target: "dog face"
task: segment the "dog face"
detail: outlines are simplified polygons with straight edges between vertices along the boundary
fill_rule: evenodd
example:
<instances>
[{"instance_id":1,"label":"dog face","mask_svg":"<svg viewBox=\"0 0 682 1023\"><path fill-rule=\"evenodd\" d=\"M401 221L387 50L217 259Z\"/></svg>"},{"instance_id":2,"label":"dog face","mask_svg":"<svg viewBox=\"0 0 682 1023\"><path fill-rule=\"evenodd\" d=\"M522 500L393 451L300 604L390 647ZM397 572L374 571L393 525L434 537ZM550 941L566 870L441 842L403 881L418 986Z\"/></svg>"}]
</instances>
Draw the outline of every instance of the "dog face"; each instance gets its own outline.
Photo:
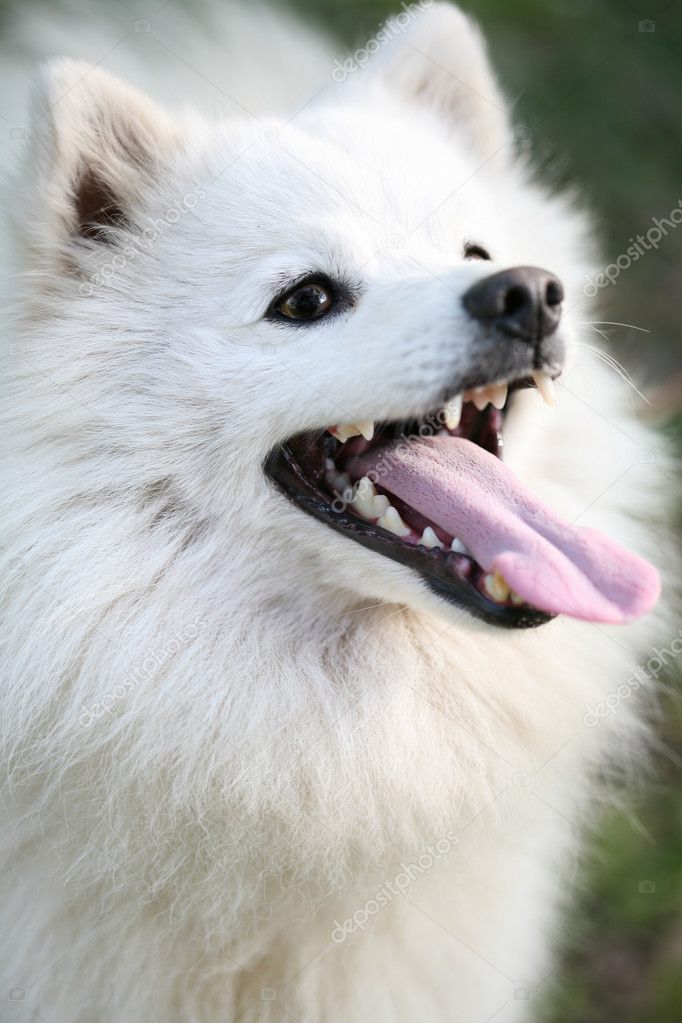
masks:
<instances>
[{"instance_id":1,"label":"dog face","mask_svg":"<svg viewBox=\"0 0 682 1023\"><path fill-rule=\"evenodd\" d=\"M568 590L583 589L573 613L609 621L636 613L630 593L592 597L594 566L577 565L562 528L529 500L498 465L506 416L514 416L518 391L534 385L551 401L551 381L562 372L569 343L580 230L563 205L531 188L514 158L514 139L478 33L456 9L438 4L418 19L408 41L389 46L362 79L335 88L275 130L250 121L214 127L173 121L108 75L66 62L52 66L37 93L30 198L46 196L40 217L22 213L29 260L58 284L33 297L54 333L54 303L59 300L58 376L84 409L94 408L122 451L118 483L153 495L184 520L201 521L241 543L234 560L283 580L294 578L302 558L320 589L475 615L500 626L538 625L565 608ZM541 582L536 558L539 541L548 546L549 586Z\"/></svg>"}]
</instances>

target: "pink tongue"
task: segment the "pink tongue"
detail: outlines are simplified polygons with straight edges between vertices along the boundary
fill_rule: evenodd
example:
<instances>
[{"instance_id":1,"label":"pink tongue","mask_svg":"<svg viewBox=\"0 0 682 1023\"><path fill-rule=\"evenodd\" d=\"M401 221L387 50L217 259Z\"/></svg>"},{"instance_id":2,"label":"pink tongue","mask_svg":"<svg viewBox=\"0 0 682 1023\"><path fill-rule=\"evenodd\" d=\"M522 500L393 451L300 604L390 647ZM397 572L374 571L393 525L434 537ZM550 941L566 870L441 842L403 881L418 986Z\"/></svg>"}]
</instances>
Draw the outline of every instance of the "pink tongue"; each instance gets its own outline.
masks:
<instances>
[{"instance_id":1,"label":"pink tongue","mask_svg":"<svg viewBox=\"0 0 682 1023\"><path fill-rule=\"evenodd\" d=\"M566 523L524 489L510 470L496 457L466 439L440 436L393 444L353 458L347 468L354 478L371 473L370 478L453 536L459 538L486 572L499 572L511 588L537 609L597 622L625 623L651 610L661 593L658 573L649 563L625 550L595 530Z\"/></svg>"}]
</instances>

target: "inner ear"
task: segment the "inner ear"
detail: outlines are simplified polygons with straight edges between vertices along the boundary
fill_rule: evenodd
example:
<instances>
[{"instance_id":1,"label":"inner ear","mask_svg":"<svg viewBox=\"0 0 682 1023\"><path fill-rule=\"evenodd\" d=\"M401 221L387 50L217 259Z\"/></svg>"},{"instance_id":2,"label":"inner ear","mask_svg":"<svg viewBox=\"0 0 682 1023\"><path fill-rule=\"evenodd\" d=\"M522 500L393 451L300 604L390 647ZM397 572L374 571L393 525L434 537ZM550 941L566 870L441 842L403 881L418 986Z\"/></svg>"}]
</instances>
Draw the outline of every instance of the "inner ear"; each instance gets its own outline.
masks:
<instances>
[{"instance_id":1,"label":"inner ear","mask_svg":"<svg viewBox=\"0 0 682 1023\"><path fill-rule=\"evenodd\" d=\"M17 209L11 215L23 239L27 262L43 270L54 265L56 255L59 268L79 266L84 253L69 252L70 245L81 240L110 245L117 241L117 229L134 228L149 196L176 165L178 156L184 149L184 131L179 124L143 94L103 70L69 60L55 60L42 69L35 84L32 103L30 144L24 173L16 179Z\"/></svg>"},{"instance_id":2,"label":"inner ear","mask_svg":"<svg viewBox=\"0 0 682 1023\"><path fill-rule=\"evenodd\" d=\"M127 226L129 221L122 204L104 180L91 168L87 168L81 175L76 185L75 196L77 219L77 233L80 237L97 242L106 243L111 239L108 229Z\"/></svg>"},{"instance_id":3,"label":"inner ear","mask_svg":"<svg viewBox=\"0 0 682 1023\"><path fill-rule=\"evenodd\" d=\"M106 165L91 153L90 162L84 162L78 170L75 191L76 231L80 237L103 243L111 242L110 228L129 226L131 217L126 212L126 200L123 193L134 188L136 183L154 180L154 163L150 153L159 141L151 127L149 115L141 117L141 110L124 109L105 110L103 122L98 124L94 134L95 146L105 147L108 157ZM83 152L80 159L87 161L87 156ZM132 197L128 194L128 204Z\"/></svg>"}]
</instances>

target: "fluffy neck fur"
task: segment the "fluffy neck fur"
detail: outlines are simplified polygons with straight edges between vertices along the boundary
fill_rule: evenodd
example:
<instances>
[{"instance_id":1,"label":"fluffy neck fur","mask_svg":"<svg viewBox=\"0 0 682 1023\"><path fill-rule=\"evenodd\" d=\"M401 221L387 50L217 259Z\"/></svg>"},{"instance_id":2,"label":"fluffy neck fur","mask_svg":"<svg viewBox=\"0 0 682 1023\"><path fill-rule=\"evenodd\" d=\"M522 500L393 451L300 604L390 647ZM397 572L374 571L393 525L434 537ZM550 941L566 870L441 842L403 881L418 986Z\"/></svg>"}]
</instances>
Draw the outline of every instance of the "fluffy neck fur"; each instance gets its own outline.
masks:
<instances>
[{"instance_id":1,"label":"fluffy neck fur","mask_svg":"<svg viewBox=\"0 0 682 1023\"><path fill-rule=\"evenodd\" d=\"M113 501L105 522L87 507L80 484L59 508L67 537L57 550L49 539L55 508L44 472L27 473L3 533L23 538L10 544L4 564L7 655L3 704L16 828L5 850L10 865L22 860L22 887L6 872L17 915L27 886L62 888L64 900L38 899L33 922L9 954L14 964L44 963L42 982L52 998L63 982L50 967L64 944L75 942L85 919L97 922L80 964L93 980L81 1005L70 986L59 994L77 1019L87 1019L98 983L109 989L118 1013L143 1020L155 971L168 1017L206 1021L229 1003L247 1019L279 1019L260 991L272 989L311 1021L343 1003L350 1018L364 1018L345 971L358 978L385 943L396 977L422 991L417 1004L445 1011L445 996L416 947L427 939L422 906L489 953L489 929L509 926L509 892L497 891L501 857L520 876L515 897L528 900L574 845L576 820L596 791L589 776L626 746L630 757L641 729L634 698L596 728L585 727L583 711L617 687L653 623L612 631L562 619L532 633L508 634L387 604L377 606L315 584L315 561L296 553L286 536L272 561L261 555L263 538L240 516L241 558L228 534L205 527L189 540L158 493L150 505ZM363 930L336 948L331 933L398 871L446 836L455 836L450 851L372 921L372 946ZM545 455L525 459L526 472L543 471L545 459L559 459L572 491L562 502L584 502L599 476L599 444L590 443L588 464L578 418L568 446L549 430ZM550 884L532 913L535 938L526 938L519 963L501 938L496 967L520 985L546 961L541 938L556 910L557 892ZM651 497L640 479L651 467L639 465L596 516L646 551L647 535L631 519ZM114 991L122 943L145 967L127 972L125 993ZM446 947L449 969L464 969L479 1002L482 979ZM324 948L326 955L295 982L290 979Z\"/></svg>"}]
</instances>

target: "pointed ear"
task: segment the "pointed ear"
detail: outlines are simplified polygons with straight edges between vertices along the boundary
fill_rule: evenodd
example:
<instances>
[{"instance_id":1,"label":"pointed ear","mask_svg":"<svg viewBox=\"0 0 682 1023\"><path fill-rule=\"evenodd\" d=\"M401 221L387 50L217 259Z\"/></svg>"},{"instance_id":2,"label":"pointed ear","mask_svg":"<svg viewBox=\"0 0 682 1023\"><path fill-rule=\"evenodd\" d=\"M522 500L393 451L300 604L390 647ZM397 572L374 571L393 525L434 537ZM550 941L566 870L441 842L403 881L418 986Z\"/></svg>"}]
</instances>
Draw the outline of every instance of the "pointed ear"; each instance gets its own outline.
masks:
<instances>
[{"instance_id":1,"label":"pointed ear","mask_svg":"<svg viewBox=\"0 0 682 1023\"><path fill-rule=\"evenodd\" d=\"M34 86L30 115L29 160L21 175L16 222L30 258L54 268L54 256L62 258L78 238L106 244L112 227L126 225L165 163L179 147L179 134L165 113L143 95L105 71L80 62L63 59L44 66Z\"/></svg>"},{"instance_id":2,"label":"pointed ear","mask_svg":"<svg viewBox=\"0 0 682 1023\"><path fill-rule=\"evenodd\" d=\"M393 95L397 93L440 114L454 130L458 130L483 160L500 151L510 156L512 136L506 104L491 68L484 39L478 26L453 4L440 2L427 5L423 0L387 23L383 30L391 41L374 56L374 68Z\"/></svg>"}]
</instances>

